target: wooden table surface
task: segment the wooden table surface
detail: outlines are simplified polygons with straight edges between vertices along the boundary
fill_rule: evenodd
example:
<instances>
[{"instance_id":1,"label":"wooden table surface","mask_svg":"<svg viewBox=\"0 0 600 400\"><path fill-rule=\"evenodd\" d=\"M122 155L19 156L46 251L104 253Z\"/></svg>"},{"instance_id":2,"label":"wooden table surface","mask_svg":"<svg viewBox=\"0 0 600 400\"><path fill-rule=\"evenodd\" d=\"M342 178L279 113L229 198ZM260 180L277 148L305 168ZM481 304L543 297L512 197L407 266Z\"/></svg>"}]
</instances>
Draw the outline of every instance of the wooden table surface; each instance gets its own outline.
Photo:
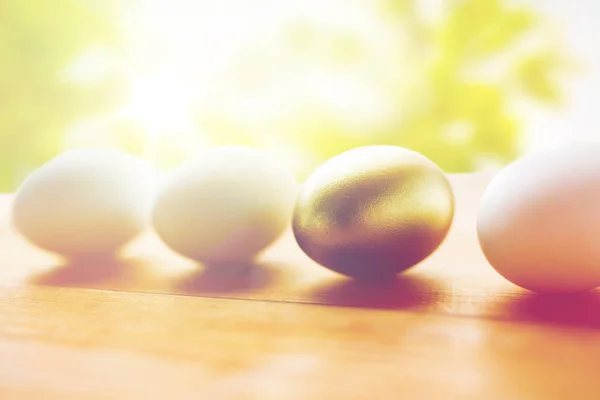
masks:
<instances>
[{"instance_id":1,"label":"wooden table surface","mask_svg":"<svg viewBox=\"0 0 600 400\"><path fill-rule=\"evenodd\" d=\"M131 245L121 261L87 260L72 266L34 248L12 232L9 223L10 196L0 197L0 399L283 399L600 399L600 292L568 296L540 296L515 287L496 274L482 256L475 237L475 215L479 200L491 174L451 175L457 202L456 219L448 239L433 256L385 287L360 284L319 267L302 254L289 233L265 253L257 263L236 269L209 271L168 251L150 232Z\"/></svg>"}]
</instances>

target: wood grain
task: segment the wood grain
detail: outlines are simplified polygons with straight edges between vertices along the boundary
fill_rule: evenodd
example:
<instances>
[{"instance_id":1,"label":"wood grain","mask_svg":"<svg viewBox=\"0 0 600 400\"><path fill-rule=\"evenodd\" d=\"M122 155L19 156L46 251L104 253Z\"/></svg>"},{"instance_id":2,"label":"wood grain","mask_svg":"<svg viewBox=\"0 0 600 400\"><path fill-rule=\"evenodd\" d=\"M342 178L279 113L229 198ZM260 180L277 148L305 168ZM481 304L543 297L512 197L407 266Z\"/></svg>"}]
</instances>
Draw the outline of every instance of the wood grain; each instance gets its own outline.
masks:
<instances>
[{"instance_id":1,"label":"wood grain","mask_svg":"<svg viewBox=\"0 0 600 400\"><path fill-rule=\"evenodd\" d=\"M0 296L0 386L12 391L14 398L61 398L186 399L199 398L222 399L322 399L331 398L364 399L397 397L415 399L529 399L600 398L600 387L596 378L600 352L600 337L592 330L547 327L398 311L357 309L237 300L193 298L177 296L107 292L90 290L28 287L2 290Z\"/></svg>"},{"instance_id":2,"label":"wood grain","mask_svg":"<svg viewBox=\"0 0 600 400\"><path fill-rule=\"evenodd\" d=\"M0 399L327 399L332 398L359 399L390 398L425 399L600 399L600 383L596 377L600 361L600 293L575 296L540 296L521 290L499 277L480 254L474 231L475 211L490 174L452 176L458 208L452 232L442 247L430 258L388 286L361 285L316 266L301 253L288 233L253 265L221 271L205 269L168 251L150 232L131 246L121 261L91 260L75 265L61 265L61 260L33 248L9 228L10 195L0 199Z\"/></svg>"}]
</instances>

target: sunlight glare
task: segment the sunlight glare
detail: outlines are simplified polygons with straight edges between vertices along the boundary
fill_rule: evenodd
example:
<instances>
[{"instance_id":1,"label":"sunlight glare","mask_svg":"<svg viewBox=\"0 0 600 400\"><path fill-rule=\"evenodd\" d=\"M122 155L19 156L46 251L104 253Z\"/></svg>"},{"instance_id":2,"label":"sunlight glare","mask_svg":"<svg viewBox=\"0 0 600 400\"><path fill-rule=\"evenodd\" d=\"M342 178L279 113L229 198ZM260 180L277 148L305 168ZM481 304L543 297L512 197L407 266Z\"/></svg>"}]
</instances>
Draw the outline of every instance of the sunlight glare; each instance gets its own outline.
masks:
<instances>
[{"instance_id":1,"label":"sunlight glare","mask_svg":"<svg viewBox=\"0 0 600 400\"><path fill-rule=\"evenodd\" d=\"M131 95L129 103L120 113L122 117L138 120L144 125L149 135L168 134L170 130L179 129L190 124L191 116L191 109L194 99L194 92L176 77L170 74L160 74L141 77L132 77L131 82Z\"/></svg>"},{"instance_id":2,"label":"sunlight glare","mask_svg":"<svg viewBox=\"0 0 600 400\"><path fill-rule=\"evenodd\" d=\"M255 143L277 142L281 152L287 137L298 134L280 128L300 123L316 113L337 121L348 128L349 134L368 133L370 127L384 123L397 113L392 100L415 75L416 56L407 50L406 38L397 26L384 20L375 4L363 1L329 0L285 1L263 0L206 0L202 1L182 0L138 0L123 3L121 23L124 33L126 74L129 78L130 97L127 104L117 112L118 117L136 120L145 127L149 147L153 147L163 136L175 141L180 133L200 135L215 126L204 127L201 121L216 119L246 132L211 132L211 138L227 134L252 136ZM398 71L397 64L405 66L402 71Z\"/></svg>"}]
</instances>

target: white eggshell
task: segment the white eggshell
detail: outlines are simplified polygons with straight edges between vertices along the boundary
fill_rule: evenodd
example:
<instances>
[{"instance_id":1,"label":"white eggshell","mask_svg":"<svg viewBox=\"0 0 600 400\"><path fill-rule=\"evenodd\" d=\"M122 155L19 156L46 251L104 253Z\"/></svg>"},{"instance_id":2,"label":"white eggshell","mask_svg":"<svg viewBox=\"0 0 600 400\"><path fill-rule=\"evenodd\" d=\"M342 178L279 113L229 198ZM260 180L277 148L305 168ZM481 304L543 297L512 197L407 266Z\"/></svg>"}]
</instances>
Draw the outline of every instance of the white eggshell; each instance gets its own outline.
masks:
<instances>
[{"instance_id":1,"label":"white eggshell","mask_svg":"<svg viewBox=\"0 0 600 400\"><path fill-rule=\"evenodd\" d=\"M518 160L501 171L493 180L483 195L478 215L477 229L480 246L489 263L508 280L524 288L539 292L576 292L589 290L600 285L600 143L569 143L562 146L530 155Z\"/></svg>"},{"instance_id":2,"label":"white eggshell","mask_svg":"<svg viewBox=\"0 0 600 400\"><path fill-rule=\"evenodd\" d=\"M212 149L176 169L165 183L159 193L153 214L153 224L157 233L167 245L180 254L199 261L216 264L248 262L279 236L289 226L298 190L298 186L292 174L263 152L252 148L232 146Z\"/></svg>"},{"instance_id":3,"label":"white eggshell","mask_svg":"<svg viewBox=\"0 0 600 400\"><path fill-rule=\"evenodd\" d=\"M113 253L134 238L148 226L155 190L154 172L151 167L141 159L115 150L99 149L78 149L61 154L31 174L18 190L13 205L13 223L16 229L32 243L44 249L69 256Z\"/></svg>"}]
</instances>

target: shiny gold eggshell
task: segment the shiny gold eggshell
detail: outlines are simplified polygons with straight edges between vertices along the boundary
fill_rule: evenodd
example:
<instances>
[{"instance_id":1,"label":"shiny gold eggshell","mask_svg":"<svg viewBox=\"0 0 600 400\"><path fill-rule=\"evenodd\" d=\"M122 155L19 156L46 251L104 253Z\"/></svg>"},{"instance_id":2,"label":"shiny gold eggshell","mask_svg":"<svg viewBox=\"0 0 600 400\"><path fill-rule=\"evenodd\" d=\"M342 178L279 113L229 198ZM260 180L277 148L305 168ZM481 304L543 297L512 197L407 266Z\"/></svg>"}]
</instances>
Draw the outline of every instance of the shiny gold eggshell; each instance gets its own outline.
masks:
<instances>
[{"instance_id":1,"label":"shiny gold eggshell","mask_svg":"<svg viewBox=\"0 0 600 400\"><path fill-rule=\"evenodd\" d=\"M293 219L293 231L299 245L308 256L321 265L337 272L357 278L377 278L394 276L425 259L441 244L450 229L454 212L454 198L451 187L446 177L436 164L419 153L396 146L367 146L348 151L329 160L316 170L305 183L297 202Z\"/></svg>"}]
</instances>

